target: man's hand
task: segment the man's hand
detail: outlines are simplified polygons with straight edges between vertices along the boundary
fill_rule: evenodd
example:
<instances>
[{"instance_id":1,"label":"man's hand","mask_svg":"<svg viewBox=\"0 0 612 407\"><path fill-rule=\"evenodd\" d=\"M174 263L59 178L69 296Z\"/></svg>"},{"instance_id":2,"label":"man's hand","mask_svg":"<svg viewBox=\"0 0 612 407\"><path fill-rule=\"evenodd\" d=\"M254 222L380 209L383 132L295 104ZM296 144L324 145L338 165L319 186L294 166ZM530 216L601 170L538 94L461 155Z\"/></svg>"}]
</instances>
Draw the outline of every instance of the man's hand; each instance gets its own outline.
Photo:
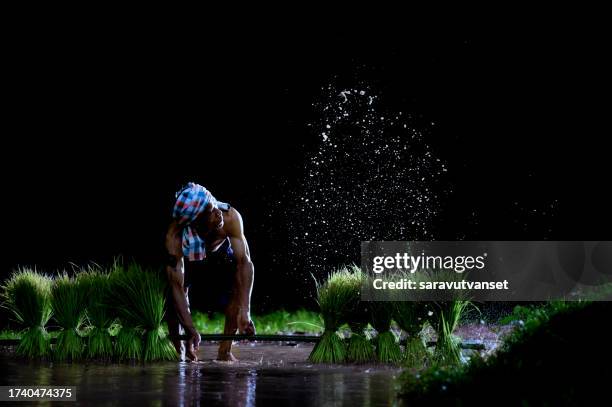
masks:
<instances>
[{"instance_id":1,"label":"man's hand","mask_svg":"<svg viewBox=\"0 0 612 407\"><path fill-rule=\"evenodd\" d=\"M240 308L237 317L237 322L239 333L249 335L256 335L256 330L254 324L251 320L249 310L245 308Z\"/></svg>"},{"instance_id":2,"label":"man's hand","mask_svg":"<svg viewBox=\"0 0 612 407\"><path fill-rule=\"evenodd\" d=\"M190 334L190 338L187 341L187 347L186 352L189 359L194 362L198 361L197 352L198 354L199 347L201 340L200 334L196 331L192 331Z\"/></svg>"}]
</instances>

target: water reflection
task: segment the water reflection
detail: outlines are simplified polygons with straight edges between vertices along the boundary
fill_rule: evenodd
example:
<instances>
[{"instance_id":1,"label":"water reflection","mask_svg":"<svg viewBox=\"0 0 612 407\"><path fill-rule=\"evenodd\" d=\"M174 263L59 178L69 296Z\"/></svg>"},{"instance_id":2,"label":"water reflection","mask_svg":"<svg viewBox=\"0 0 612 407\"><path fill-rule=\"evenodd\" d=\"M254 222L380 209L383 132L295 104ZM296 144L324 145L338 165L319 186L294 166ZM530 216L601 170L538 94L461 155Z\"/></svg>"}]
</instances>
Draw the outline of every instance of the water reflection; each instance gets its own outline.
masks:
<instances>
[{"instance_id":1,"label":"water reflection","mask_svg":"<svg viewBox=\"0 0 612 407\"><path fill-rule=\"evenodd\" d=\"M88 364L52 364L48 363L28 364L2 354L0 363L3 373L1 381L3 385L77 385L77 405L165 405L182 406L205 405L250 406L261 405L324 406L368 406L391 405L394 401L394 371L341 368L328 369L306 366L287 368L270 367L232 368L225 366L203 365L184 363L163 363L147 366Z\"/></svg>"}]
</instances>

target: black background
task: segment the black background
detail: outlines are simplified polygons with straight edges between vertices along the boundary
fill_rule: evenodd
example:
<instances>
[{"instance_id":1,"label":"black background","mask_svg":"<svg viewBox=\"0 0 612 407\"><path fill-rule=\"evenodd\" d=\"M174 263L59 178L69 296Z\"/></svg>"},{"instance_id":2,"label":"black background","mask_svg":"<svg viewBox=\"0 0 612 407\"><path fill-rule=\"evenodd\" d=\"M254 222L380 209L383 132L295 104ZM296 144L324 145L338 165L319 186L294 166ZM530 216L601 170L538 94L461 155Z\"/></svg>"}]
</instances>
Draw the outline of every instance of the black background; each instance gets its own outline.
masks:
<instances>
[{"instance_id":1,"label":"black background","mask_svg":"<svg viewBox=\"0 0 612 407\"><path fill-rule=\"evenodd\" d=\"M4 200L2 277L19 265L34 265L47 272L92 261L107 265L117 254L154 266L163 259L162 243L177 187L194 179L242 212L256 270L253 311L311 305L312 288L285 271L282 259L288 237L276 218L267 217L281 181L298 181L305 154L316 140L306 124L315 119L312 106L328 83L349 87L363 81L379 92L391 108L408 112L429 125L426 137L436 153L447 162L453 188L434 227L438 239L520 240L610 240L608 123L610 67L604 56L610 45L597 27L577 29L571 23L556 26L515 24L478 28L425 26L379 20L377 26L353 21L274 25L260 22L181 32L158 27L136 28L130 24L58 25L43 29L24 24L11 31L4 41L2 183ZM549 214L540 214L554 201L555 209Z\"/></svg>"}]
</instances>

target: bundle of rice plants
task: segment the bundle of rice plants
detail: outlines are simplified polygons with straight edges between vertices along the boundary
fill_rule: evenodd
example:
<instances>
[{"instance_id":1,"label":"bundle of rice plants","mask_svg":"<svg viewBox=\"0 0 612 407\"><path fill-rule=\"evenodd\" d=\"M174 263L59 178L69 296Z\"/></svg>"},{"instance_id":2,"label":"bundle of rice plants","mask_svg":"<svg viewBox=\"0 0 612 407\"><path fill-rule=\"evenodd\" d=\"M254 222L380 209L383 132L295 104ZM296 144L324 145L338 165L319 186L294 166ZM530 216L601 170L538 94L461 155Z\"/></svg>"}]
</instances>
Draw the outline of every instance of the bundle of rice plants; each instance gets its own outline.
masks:
<instances>
[{"instance_id":1,"label":"bundle of rice plants","mask_svg":"<svg viewBox=\"0 0 612 407\"><path fill-rule=\"evenodd\" d=\"M376 340L376 354L378 361L385 363L397 363L401 361L402 357L401 349L399 345L399 338L390 330L393 313L393 302L381 301L383 302L371 302L369 307L371 311L371 323L378 333Z\"/></svg>"},{"instance_id":2,"label":"bundle of rice plants","mask_svg":"<svg viewBox=\"0 0 612 407\"><path fill-rule=\"evenodd\" d=\"M319 306L324 325L324 331L320 339L315 346L308 359L314 363L340 363L346 360L346 350L344 342L337 333L341 323L346 319L346 315L350 313L355 307L355 281L358 277L345 267L329 274L328 278L323 284L317 283L317 302Z\"/></svg>"},{"instance_id":3,"label":"bundle of rice plants","mask_svg":"<svg viewBox=\"0 0 612 407\"><path fill-rule=\"evenodd\" d=\"M79 358L82 354L84 350L84 344L81 336L79 330L84 321L85 315L86 293L78 283L75 278L70 278L65 272L55 278L51 291L51 301L54 319L62 329L58 334L54 350L54 359L61 361L73 361Z\"/></svg>"},{"instance_id":4,"label":"bundle of rice plants","mask_svg":"<svg viewBox=\"0 0 612 407\"><path fill-rule=\"evenodd\" d=\"M448 366L459 365L464 361L459 346L460 340L453 333L462 317L464 313L471 304L469 300L469 291L465 290L453 290L452 292L444 293L442 299L438 301L433 301L426 304L427 309L428 321L435 331L437 336L437 340L433 358L435 364ZM459 281L467 277L465 274L456 273L452 271L440 270L433 270L422 277L430 280L450 282Z\"/></svg>"},{"instance_id":5,"label":"bundle of rice plants","mask_svg":"<svg viewBox=\"0 0 612 407\"><path fill-rule=\"evenodd\" d=\"M114 314L118 317L119 329L116 334L115 338L114 355L117 360L134 362L142 359L142 329L139 327L140 323L135 315L130 309L129 300L124 299L126 295L132 295L126 287L126 270L115 263L109 276L109 300Z\"/></svg>"},{"instance_id":6,"label":"bundle of rice plants","mask_svg":"<svg viewBox=\"0 0 612 407\"><path fill-rule=\"evenodd\" d=\"M375 360L375 351L370 339L370 335L366 331L367 325L368 325L367 321L354 321L348 323L351 330L351 335L348 341L346 360L350 362L361 363L366 363Z\"/></svg>"},{"instance_id":7,"label":"bundle of rice plants","mask_svg":"<svg viewBox=\"0 0 612 407\"><path fill-rule=\"evenodd\" d=\"M411 290L407 291L393 291L388 297L393 300L391 305L392 311L392 317L399 327L407 335L407 339L403 357L403 363L408 367L423 367L426 361L428 354L424 341L420 334L427 319L427 315L426 304L423 300L423 294L418 291ZM416 273L411 273L405 270L395 270L394 279L397 278L399 282L404 279L412 281L417 285L422 281L430 279L427 273L422 272Z\"/></svg>"},{"instance_id":8,"label":"bundle of rice plants","mask_svg":"<svg viewBox=\"0 0 612 407\"><path fill-rule=\"evenodd\" d=\"M366 303L360 301L362 284L364 283L366 278L364 273L356 266L352 266L349 270L353 273L353 278L351 282L353 286L353 294L355 298L353 300L354 306L348 314L346 318L349 326L351 330L351 334L348 340L346 360L350 362L359 363L366 363L375 360L375 353L370 336L366 330L368 323L368 311Z\"/></svg>"},{"instance_id":9,"label":"bundle of rice plants","mask_svg":"<svg viewBox=\"0 0 612 407\"><path fill-rule=\"evenodd\" d=\"M13 273L3 286L2 294L4 306L10 310L16 320L24 329L21 335L21 340L16 350L17 355L30 358L36 358L48 356L50 352L50 343L48 334L45 327L52 314L51 301L51 278L45 275L39 274L29 269L20 269Z\"/></svg>"},{"instance_id":10,"label":"bundle of rice plants","mask_svg":"<svg viewBox=\"0 0 612 407\"><path fill-rule=\"evenodd\" d=\"M165 312L166 302L166 281L158 273L144 270L136 264L132 264L126 269L117 266L111 275L111 279L113 287L111 297L114 302L123 326L117 337L117 343L120 357L134 356L138 353L135 346L128 343L131 337L133 339L139 328L144 332L144 346L142 350L142 357L144 361L164 360L176 360L178 356L174 347L162 328L162 323Z\"/></svg>"},{"instance_id":11,"label":"bundle of rice plants","mask_svg":"<svg viewBox=\"0 0 612 407\"><path fill-rule=\"evenodd\" d=\"M111 326L115 320L115 315L110 303L110 291L111 287L110 283L109 274L97 269L90 269L79 274L78 279L79 283L86 295L86 310L87 320L90 328L87 340L87 357L94 359L102 359L106 360L111 358L113 354L113 348L112 337L110 333Z\"/></svg>"},{"instance_id":12,"label":"bundle of rice plants","mask_svg":"<svg viewBox=\"0 0 612 407\"><path fill-rule=\"evenodd\" d=\"M451 300L453 301L434 302L432 305L429 320L437 335L437 339L434 354L434 360L437 364L444 365L460 365L463 361L459 345L459 339L453 335L453 333L470 302L466 300Z\"/></svg>"},{"instance_id":13,"label":"bundle of rice plants","mask_svg":"<svg viewBox=\"0 0 612 407\"><path fill-rule=\"evenodd\" d=\"M423 326L427 319L427 312L425 306L422 302L410 301L399 301L393 303L393 319L397 324L407 335L407 340L403 360L404 364L408 367L421 367L424 365L427 355L426 347L420 334L422 330Z\"/></svg>"},{"instance_id":14,"label":"bundle of rice plants","mask_svg":"<svg viewBox=\"0 0 612 407\"><path fill-rule=\"evenodd\" d=\"M115 346L114 355L118 360L123 361L136 362L142 358L142 351L143 345L142 340L142 330L129 325L122 321L122 325L115 338Z\"/></svg>"}]
</instances>

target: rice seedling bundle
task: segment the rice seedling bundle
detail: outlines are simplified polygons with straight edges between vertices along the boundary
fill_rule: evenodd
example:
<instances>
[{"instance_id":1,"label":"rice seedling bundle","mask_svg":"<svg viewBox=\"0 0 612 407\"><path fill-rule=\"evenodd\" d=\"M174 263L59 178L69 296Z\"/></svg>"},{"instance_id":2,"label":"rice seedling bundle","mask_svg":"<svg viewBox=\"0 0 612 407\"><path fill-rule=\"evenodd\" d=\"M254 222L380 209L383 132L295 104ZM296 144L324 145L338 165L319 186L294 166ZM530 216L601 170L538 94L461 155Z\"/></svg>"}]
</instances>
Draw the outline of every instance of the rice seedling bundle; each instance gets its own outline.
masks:
<instances>
[{"instance_id":1,"label":"rice seedling bundle","mask_svg":"<svg viewBox=\"0 0 612 407\"><path fill-rule=\"evenodd\" d=\"M397 336L390 330L393 313L393 302L371 302L370 306L371 314L371 322L378 334L376 340L376 354L378 361L385 363L397 363L401 361L402 355Z\"/></svg>"},{"instance_id":2,"label":"rice seedling bundle","mask_svg":"<svg viewBox=\"0 0 612 407\"><path fill-rule=\"evenodd\" d=\"M364 322L349 322L349 326L351 330L351 335L348 341L346 360L350 362L361 363L365 363L373 361L376 357L374 348L371 342L369 334L366 332L367 322L363 321Z\"/></svg>"},{"instance_id":3,"label":"rice seedling bundle","mask_svg":"<svg viewBox=\"0 0 612 407\"><path fill-rule=\"evenodd\" d=\"M3 286L2 294L4 306L9 309L17 321L24 329L21 336L21 340L16 350L17 355L30 358L36 358L48 356L50 352L50 343L48 334L45 327L52 314L51 301L51 280L48 276L39 274L29 269L20 269L12 274Z\"/></svg>"},{"instance_id":4,"label":"rice seedling bundle","mask_svg":"<svg viewBox=\"0 0 612 407\"><path fill-rule=\"evenodd\" d=\"M114 354L117 360L135 362L142 358L142 350L143 346L142 341L142 330L122 322L122 325L115 338L115 349Z\"/></svg>"},{"instance_id":5,"label":"rice seedling bundle","mask_svg":"<svg viewBox=\"0 0 612 407\"><path fill-rule=\"evenodd\" d=\"M309 357L310 361L316 363L343 363L346 359L346 348L344 343L337 331L341 324L346 318L355 308L359 298L355 291L356 284L359 284L358 276L350 271L346 268L343 268L331 273L323 284L317 283L317 300L323 320L324 326L324 331L320 339L315 346Z\"/></svg>"},{"instance_id":6,"label":"rice seedling bundle","mask_svg":"<svg viewBox=\"0 0 612 407\"><path fill-rule=\"evenodd\" d=\"M130 280L127 271L122 267L115 263L109 276L109 299L114 313L119 319L120 328L116 335L115 340L114 355L118 360L134 362L141 359L142 355L142 329L139 328L140 321L136 315L131 309L130 300L125 297L129 295L135 295L130 290L130 285L125 282Z\"/></svg>"},{"instance_id":7,"label":"rice seedling bundle","mask_svg":"<svg viewBox=\"0 0 612 407\"><path fill-rule=\"evenodd\" d=\"M127 269L117 266L111 275L112 288L110 297L114 303L122 323L122 327L117 336L117 346L120 358L142 357L144 361L165 360L176 360L178 356L174 347L162 328L162 323L165 311L166 302L166 281L157 273L147 271L132 263ZM140 350L135 343L140 342L134 340L139 334L139 330L144 332L144 345Z\"/></svg>"},{"instance_id":8,"label":"rice seedling bundle","mask_svg":"<svg viewBox=\"0 0 612 407\"><path fill-rule=\"evenodd\" d=\"M90 329L87 339L87 357L93 359L110 359L113 355L113 346L112 337L109 330L116 318L113 310L110 304L110 290L111 288L109 274L100 270L90 269L79 274L78 279L79 283L86 294L86 311L87 319Z\"/></svg>"},{"instance_id":9,"label":"rice seedling bundle","mask_svg":"<svg viewBox=\"0 0 612 407\"><path fill-rule=\"evenodd\" d=\"M427 356L426 347L420 334L422 330L423 326L427 319L427 312L425 306L422 302L410 301L398 301L393 304L393 318L401 329L407 334L407 341L403 359L405 364L409 367L422 367Z\"/></svg>"},{"instance_id":10,"label":"rice seedling bundle","mask_svg":"<svg viewBox=\"0 0 612 407\"><path fill-rule=\"evenodd\" d=\"M375 360L375 352L370 336L366 331L368 324L368 312L366 304L360 300L362 284L365 282L365 276L358 267L352 266L350 269L354 277L352 281L355 299L353 299L354 305L352 309L348 314L346 318L349 326L351 330L351 334L348 340L346 361L360 363L366 363Z\"/></svg>"},{"instance_id":11,"label":"rice seedling bundle","mask_svg":"<svg viewBox=\"0 0 612 407\"><path fill-rule=\"evenodd\" d=\"M413 291L393 291L390 298L394 301L391 305L392 309L392 318L402 330L406 333L407 339L406 346L404 350L403 361L406 366L411 367L423 367L427 357L427 349L420 334L424 324L427 320L427 315L426 302L424 302L421 293ZM400 270L396 270L396 277L400 280L407 279L413 281L417 284L430 278L427 273L421 272L415 274Z\"/></svg>"},{"instance_id":12,"label":"rice seedling bundle","mask_svg":"<svg viewBox=\"0 0 612 407\"><path fill-rule=\"evenodd\" d=\"M427 304L428 318L430 324L436 332L437 340L434 355L434 362L440 365L460 365L463 361L459 345L459 338L455 337L453 333L457 326L462 316L471 303L468 299L470 295L468 291L453 290L451 298L440 301L431 302ZM449 271L433 271L426 277L429 279L448 282L458 281L466 277L464 275Z\"/></svg>"},{"instance_id":13,"label":"rice seedling bundle","mask_svg":"<svg viewBox=\"0 0 612 407\"><path fill-rule=\"evenodd\" d=\"M51 301L54 319L62 329L58 335L54 349L54 359L61 361L74 361L82 356L84 349L84 342L78 330L84 322L85 314L85 309L87 294L78 283L75 278L70 278L65 272L55 278L51 291Z\"/></svg>"},{"instance_id":14,"label":"rice seedling bundle","mask_svg":"<svg viewBox=\"0 0 612 407\"><path fill-rule=\"evenodd\" d=\"M434 355L435 362L442 365L460 365L463 361L459 345L459 339L454 336L453 333L470 302L465 300L452 300L454 301L435 302L431 308L430 323L435 330L437 335L437 340Z\"/></svg>"}]
</instances>

